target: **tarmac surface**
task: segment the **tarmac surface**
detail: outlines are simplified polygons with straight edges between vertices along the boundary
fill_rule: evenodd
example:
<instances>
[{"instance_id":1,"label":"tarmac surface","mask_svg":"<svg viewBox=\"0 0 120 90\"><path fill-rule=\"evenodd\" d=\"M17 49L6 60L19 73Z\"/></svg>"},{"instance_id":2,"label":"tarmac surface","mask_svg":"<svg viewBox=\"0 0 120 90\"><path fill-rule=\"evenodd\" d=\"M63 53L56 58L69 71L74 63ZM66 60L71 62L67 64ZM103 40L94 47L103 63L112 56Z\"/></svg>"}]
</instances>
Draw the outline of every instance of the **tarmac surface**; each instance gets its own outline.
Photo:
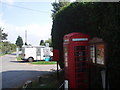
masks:
<instances>
[{"instance_id":1,"label":"tarmac surface","mask_svg":"<svg viewBox=\"0 0 120 90\"><path fill-rule=\"evenodd\" d=\"M13 54L7 55L0 57L0 61L2 65L2 71L1 69L0 73L2 73L2 88L16 88L21 86L25 84L24 83L28 80L32 80L37 78L37 76L40 76L51 73L53 71L51 70L56 70L56 66L57 68L56 64L54 65L35 65L28 63L30 62L21 61L17 61L16 59L16 55L14 52Z\"/></svg>"}]
</instances>

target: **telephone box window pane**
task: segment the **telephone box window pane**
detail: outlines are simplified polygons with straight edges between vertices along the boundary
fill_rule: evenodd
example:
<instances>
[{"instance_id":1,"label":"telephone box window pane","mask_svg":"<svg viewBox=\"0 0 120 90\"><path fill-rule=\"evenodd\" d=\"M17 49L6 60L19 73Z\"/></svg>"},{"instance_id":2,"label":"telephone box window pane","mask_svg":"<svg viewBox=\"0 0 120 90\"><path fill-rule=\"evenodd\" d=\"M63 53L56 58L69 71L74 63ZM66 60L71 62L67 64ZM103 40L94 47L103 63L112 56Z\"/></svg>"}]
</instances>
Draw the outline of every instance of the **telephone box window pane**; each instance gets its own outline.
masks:
<instances>
[{"instance_id":1,"label":"telephone box window pane","mask_svg":"<svg viewBox=\"0 0 120 90\"><path fill-rule=\"evenodd\" d=\"M67 47L65 47L64 50L64 54L65 66L68 67L68 58Z\"/></svg>"},{"instance_id":2,"label":"telephone box window pane","mask_svg":"<svg viewBox=\"0 0 120 90\"><path fill-rule=\"evenodd\" d=\"M65 68L65 78L68 79L68 54L67 47L64 47L64 58L65 62L64 60Z\"/></svg>"},{"instance_id":3,"label":"telephone box window pane","mask_svg":"<svg viewBox=\"0 0 120 90\"><path fill-rule=\"evenodd\" d=\"M84 51L77 51L79 52L75 52L75 56L85 56L86 54L86 52Z\"/></svg>"},{"instance_id":4,"label":"telephone box window pane","mask_svg":"<svg viewBox=\"0 0 120 90\"><path fill-rule=\"evenodd\" d=\"M75 61L85 61L86 59L86 57L77 57L76 56Z\"/></svg>"},{"instance_id":5,"label":"telephone box window pane","mask_svg":"<svg viewBox=\"0 0 120 90\"><path fill-rule=\"evenodd\" d=\"M68 60L66 56L65 59L65 66L68 67L68 63L67 60Z\"/></svg>"},{"instance_id":6,"label":"telephone box window pane","mask_svg":"<svg viewBox=\"0 0 120 90\"><path fill-rule=\"evenodd\" d=\"M78 72L86 72L88 70L85 68L81 68L76 71Z\"/></svg>"},{"instance_id":7,"label":"telephone box window pane","mask_svg":"<svg viewBox=\"0 0 120 90\"><path fill-rule=\"evenodd\" d=\"M80 50L85 50L85 46L80 46Z\"/></svg>"},{"instance_id":8,"label":"telephone box window pane","mask_svg":"<svg viewBox=\"0 0 120 90\"><path fill-rule=\"evenodd\" d=\"M75 46L75 51L82 50L86 50L86 47L84 46Z\"/></svg>"},{"instance_id":9,"label":"telephone box window pane","mask_svg":"<svg viewBox=\"0 0 120 90\"><path fill-rule=\"evenodd\" d=\"M99 64L104 64L104 46L105 48L104 44L97 44L96 47L96 63Z\"/></svg>"},{"instance_id":10,"label":"telephone box window pane","mask_svg":"<svg viewBox=\"0 0 120 90\"><path fill-rule=\"evenodd\" d=\"M82 62L78 64L77 63L77 67L82 67L86 66L86 62Z\"/></svg>"},{"instance_id":11,"label":"telephone box window pane","mask_svg":"<svg viewBox=\"0 0 120 90\"><path fill-rule=\"evenodd\" d=\"M90 59L92 63L95 63L95 45L91 45L90 48Z\"/></svg>"}]
</instances>

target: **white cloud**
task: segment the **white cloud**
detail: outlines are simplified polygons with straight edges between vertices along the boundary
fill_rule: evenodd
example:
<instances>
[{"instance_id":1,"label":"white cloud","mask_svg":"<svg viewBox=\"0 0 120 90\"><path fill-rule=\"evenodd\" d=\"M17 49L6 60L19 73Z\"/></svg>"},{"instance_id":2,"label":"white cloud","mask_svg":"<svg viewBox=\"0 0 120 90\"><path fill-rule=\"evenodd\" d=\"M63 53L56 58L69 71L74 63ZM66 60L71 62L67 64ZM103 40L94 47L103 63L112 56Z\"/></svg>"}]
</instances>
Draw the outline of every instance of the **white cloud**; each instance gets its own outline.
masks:
<instances>
[{"instance_id":1,"label":"white cloud","mask_svg":"<svg viewBox=\"0 0 120 90\"><path fill-rule=\"evenodd\" d=\"M56 0L2 0L0 1L5 2L11 4L15 2L54 2Z\"/></svg>"},{"instance_id":2,"label":"white cloud","mask_svg":"<svg viewBox=\"0 0 120 90\"><path fill-rule=\"evenodd\" d=\"M9 4L12 4L16 1L14 0L1 0L1 1Z\"/></svg>"},{"instance_id":3,"label":"white cloud","mask_svg":"<svg viewBox=\"0 0 120 90\"><path fill-rule=\"evenodd\" d=\"M45 36L49 35L51 31L51 27L52 25L51 24L42 26L38 24L34 24L30 25L27 25L29 26L25 27L28 32L28 34L33 35L40 36L40 37L45 39Z\"/></svg>"},{"instance_id":4,"label":"white cloud","mask_svg":"<svg viewBox=\"0 0 120 90\"><path fill-rule=\"evenodd\" d=\"M50 38L51 31L51 27L52 25L51 24L47 25L41 26L38 24L31 24L31 25L20 27L16 27L16 29L15 29L18 34L19 34L23 37L24 37L25 40L25 30L27 30L27 42L33 45L37 45L36 44L38 45L41 39L42 41L42 39L45 40L49 38Z\"/></svg>"},{"instance_id":5,"label":"white cloud","mask_svg":"<svg viewBox=\"0 0 120 90\"><path fill-rule=\"evenodd\" d=\"M10 24L6 23L2 18L2 14L0 14L0 24L2 27L3 29L4 27L4 32L8 33L8 38L7 36L9 42L15 43L16 40L19 34L23 39L24 42L25 40L25 30L27 30L27 40L28 44L37 45L39 45L41 39L42 40L46 40L51 37L50 35L51 33L52 23L43 25L42 26L38 24L33 24L25 26L17 26Z\"/></svg>"},{"instance_id":6,"label":"white cloud","mask_svg":"<svg viewBox=\"0 0 120 90\"><path fill-rule=\"evenodd\" d=\"M0 25L3 25L4 23L3 19L2 18L3 14L1 12L0 14Z\"/></svg>"}]
</instances>

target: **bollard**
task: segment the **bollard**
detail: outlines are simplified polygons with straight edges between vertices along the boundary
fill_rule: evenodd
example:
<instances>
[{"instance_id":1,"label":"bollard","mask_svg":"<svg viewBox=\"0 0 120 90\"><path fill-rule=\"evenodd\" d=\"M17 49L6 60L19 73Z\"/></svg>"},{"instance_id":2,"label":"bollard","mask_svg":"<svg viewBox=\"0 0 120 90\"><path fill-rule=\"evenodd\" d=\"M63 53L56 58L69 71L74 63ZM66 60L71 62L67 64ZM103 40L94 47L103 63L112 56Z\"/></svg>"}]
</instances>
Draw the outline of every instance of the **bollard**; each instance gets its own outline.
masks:
<instances>
[{"instance_id":1,"label":"bollard","mask_svg":"<svg viewBox=\"0 0 120 90\"><path fill-rule=\"evenodd\" d=\"M29 89L32 85L32 81L26 81L24 85L23 86L23 90L25 90Z\"/></svg>"}]
</instances>

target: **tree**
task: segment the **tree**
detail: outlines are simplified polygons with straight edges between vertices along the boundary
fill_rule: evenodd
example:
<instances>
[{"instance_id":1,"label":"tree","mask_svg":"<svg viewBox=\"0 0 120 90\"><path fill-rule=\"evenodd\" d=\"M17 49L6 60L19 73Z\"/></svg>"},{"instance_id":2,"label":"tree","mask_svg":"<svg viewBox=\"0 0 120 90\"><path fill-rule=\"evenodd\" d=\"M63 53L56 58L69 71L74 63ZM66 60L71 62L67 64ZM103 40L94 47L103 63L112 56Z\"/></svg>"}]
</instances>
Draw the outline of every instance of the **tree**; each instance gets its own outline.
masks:
<instances>
[{"instance_id":1,"label":"tree","mask_svg":"<svg viewBox=\"0 0 120 90\"><path fill-rule=\"evenodd\" d=\"M20 48L22 48L23 42L23 40L22 39L19 35L16 41L16 45Z\"/></svg>"},{"instance_id":2,"label":"tree","mask_svg":"<svg viewBox=\"0 0 120 90\"><path fill-rule=\"evenodd\" d=\"M0 27L0 41L4 40L8 40L7 39L8 34L4 33L3 34L3 29L5 28Z\"/></svg>"},{"instance_id":3,"label":"tree","mask_svg":"<svg viewBox=\"0 0 120 90\"><path fill-rule=\"evenodd\" d=\"M45 46L44 40L41 40L40 43L41 46Z\"/></svg>"},{"instance_id":4,"label":"tree","mask_svg":"<svg viewBox=\"0 0 120 90\"><path fill-rule=\"evenodd\" d=\"M29 45L26 43L25 41L25 45Z\"/></svg>"},{"instance_id":5,"label":"tree","mask_svg":"<svg viewBox=\"0 0 120 90\"><path fill-rule=\"evenodd\" d=\"M70 3L69 0L64 0L64 2L63 2L60 0L59 0L58 4L57 2L53 2L52 4L53 8L54 9L50 11L54 12L52 14L52 18L54 19L56 14L62 7L66 6Z\"/></svg>"},{"instance_id":6,"label":"tree","mask_svg":"<svg viewBox=\"0 0 120 90\"><path fill-rule=\"evenodd\" d=\"M96 0L76 0L76 2L94 2L98 0Z\"/></svg>"},{"instance_id":7,"label":"tree","mask_svg":"<svg viewBox=\"0 0 120 90\"><path fill-rule=\"evenodd\" d=\"M16 50L16 45L6 41L5 42L1 42L0 45L0 54L5 54L10 53Z\"/></svg>"},{"instance_id":8,"label":"tree","mask_svg":"<svg viewBox=\"0 0 120 90\"><path fill-rule=\"evenodd\" d=\"M50 37L48 40L45 40L45 43L49 43L49 46L52 47L52 41Z\"/></svg>"}]
</instances>

